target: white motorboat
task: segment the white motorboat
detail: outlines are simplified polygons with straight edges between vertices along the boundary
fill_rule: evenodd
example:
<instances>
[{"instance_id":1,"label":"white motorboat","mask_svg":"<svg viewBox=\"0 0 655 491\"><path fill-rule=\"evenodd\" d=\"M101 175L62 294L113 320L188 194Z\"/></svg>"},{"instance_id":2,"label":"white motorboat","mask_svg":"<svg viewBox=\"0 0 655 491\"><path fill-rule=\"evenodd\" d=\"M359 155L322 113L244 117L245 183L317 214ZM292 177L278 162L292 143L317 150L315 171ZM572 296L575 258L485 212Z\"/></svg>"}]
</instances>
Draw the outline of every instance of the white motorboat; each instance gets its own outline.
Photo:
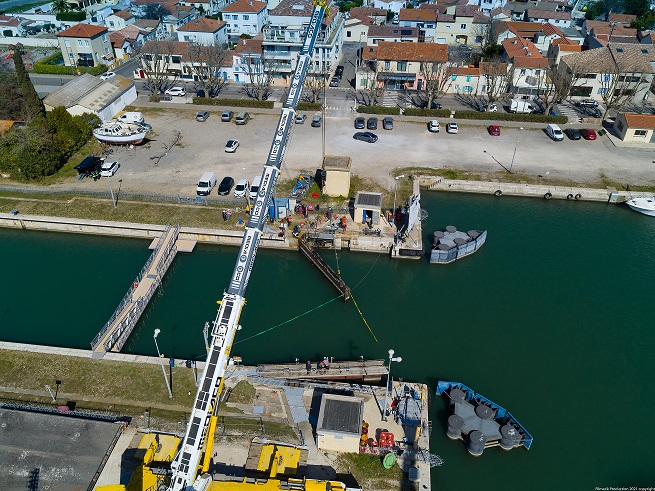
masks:
<instances>
[{"instance_id":1,"label":"white motorboat","mask_svg":"<svg viewBox=\"0 0 655 491\"><path fill-rule=\"evenodd\" d=\"M93 134L100 142L119 145L138 144L142 142L147 132L145 128L136 125L115 121L109 121L104 123L99 127L93 130Z\"/></svg>"},{"instance_id":2,"label":"white motorboat","mask_svg":"<svg viewBox=\"0 0 655 491\"><path fill-rule=\"evenodd\" d=\"M649 197L642 197L634 198L625 202L633 210L643 214L651 216L655 216L655 196L651 196Z\"/></svg>"}]
</instances>

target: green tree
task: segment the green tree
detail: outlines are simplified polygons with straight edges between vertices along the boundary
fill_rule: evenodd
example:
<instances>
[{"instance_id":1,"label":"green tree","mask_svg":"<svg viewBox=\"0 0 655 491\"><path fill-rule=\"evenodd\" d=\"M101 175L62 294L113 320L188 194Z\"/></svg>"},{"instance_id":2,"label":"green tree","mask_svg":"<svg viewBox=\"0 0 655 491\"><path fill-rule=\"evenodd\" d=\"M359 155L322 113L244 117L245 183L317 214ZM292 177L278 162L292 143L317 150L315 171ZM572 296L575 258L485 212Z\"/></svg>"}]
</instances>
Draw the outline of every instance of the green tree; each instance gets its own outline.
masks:
<instances>
[{"instance_id":1,"label":"green tree","mask_svg":"<svg viewBox=\"0 0 655 491\"><path fill-rule=\"evenodd\" d=\"M66 12L70 10L68 3L64 0L54 0L51 4L51 6L52 10L56 13L61 13Z\"/></svg>"},{"instance_id":2,"label":"green tree","mask_svg":"<svg viewBox=\"0 0 655 491\"><path fill-rule=\"evenodd\" d=\"M53 174L59 170L63 164L62 156L58 146L49 136L46 126L31 124L23 128L12 131L9 140L11 166L23 179L30 180Z\"/></svg>"},{"instance_id":3,"label":"green tree","mask_svg":"<svg viewBox=\"0 0 655 491\"><path fill-rule=\"evenodd\" d=\"M22 107L24 118L28 123L33 122L41 124L45 124L45 108L36 91L25 69L20 50L16 49L14 52L13 58L16 75L17 83L20 88L22 99Z\"/></svg>"},{"instance_id":4,"label":"green tree","mask_svg":"<svg viewBox=\"0 0 655 491\"><path fill-rule=\"evenodd\" d=\"M0 119L11 120L20 120L22 116L21 106L22 107L20 94L19 94L15 71L10 69L8 65L4 64L0 64Z\"/></svg>"},{"instance_id":5,"label":"green tree","mask_svg":"<svg viewBox=\"0 0 655 491\"><path fill-rule=\"evenodd\" d=\"M596 2L591 3L587 5L587 9L585 14L585 18L589 20L593 20L602 15L605 14L607 7L605 1L601 0L597 0Z\"/></svg>"},{"instance_id":6,"label":"green tree","mask_svg":"<svg viewBox=\"0 0 655 491\"><path fill-rule=\"evenodd\" d=\"M482 53L482 61L495 61L501 58L503 51L503 46L495 43L487 46Z\"/></svg>"},{"instance_id":7,"label":"green tree","mask_svg":"<svg viewBox=\"0 0 655 491\"><path fill-rule=\"evenodd\" d=\"M650 12L650 4L649 0L623 0L623 10L625 14L636 15L640 17Z\"/></svg>"},{"instance_id":8,"label":"green tree","mask_svg":"<svg viewBox=\"0 0 655 491\"><path fill-rule=\"evenodd\" d=\"M635 28L642 31L652 29L655 24L655 12L650 11L647 13L639 17L634 21L630 25L631 28Z\"/></svg>"}]
</instances>

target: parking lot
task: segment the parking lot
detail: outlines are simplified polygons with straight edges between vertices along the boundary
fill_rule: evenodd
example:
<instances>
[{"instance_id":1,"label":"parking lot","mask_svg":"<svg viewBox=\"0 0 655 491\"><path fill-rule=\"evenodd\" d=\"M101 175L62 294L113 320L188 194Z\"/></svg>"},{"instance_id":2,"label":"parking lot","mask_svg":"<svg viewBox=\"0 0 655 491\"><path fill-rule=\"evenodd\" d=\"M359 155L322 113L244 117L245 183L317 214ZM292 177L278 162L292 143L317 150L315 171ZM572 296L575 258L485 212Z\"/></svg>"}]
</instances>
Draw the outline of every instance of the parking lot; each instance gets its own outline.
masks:
<instances>
[{"instance_id":1,"label":"parking lot","mask_svg":"<svg viewBox=\"0 0 655 491\"><path fill-rule=\"evenodd\" d=\"M513 171L535 175L547 174L553 179L565 179L598 184L601 172L611 179L630 184L651 184L655 175L654 153L648 149L618 148L605 136L595 141L570 141L554 142L545 135L542 125L526 124L524 129L501 125L501 136L490 136L485 129L488 122L459 121L459 134L446 134L445 128L446 119L441 119L441 133L430 133L427 129L427 119L415 118L411 121L400 121L395 117L394 130L383 130L380 124L375 132L379 137L376 144L353 140L355 113L350 117L325 116L323 129L311 127L310 122L314 113L308 113L307 121L301 125L295 125L283 167L282 179L295 177L299 171L313 171L321 165L323 150L322 134L325 130L325 154L352 156L352 172L362 177L376 180L391 189L392 183L391 173L394 169L411 166L435 168L449 167L480 172L495 172L503 169L496 161L509 168L514 154ZM113 180L119 180L122 191L194 196L198 179L205 171L215 172L219 182L225 176L252 181L253 177L260 174L267 155L278 115L251 112L252 118L244 127L220 121L220 109L209 108L210 116L204 123L195 121L196 107L187 109L179 103L180 108L146 112L146 120L153 128L149 141L133 148L115 147L108 159L120 161L121 167ZM102 185L89 179L78 181L72 178L61 186L87 188ZM226 153L224 149L227 139L237 139L241 144L235 153ZM181 135L179 142L165 155L165 148L171 145L177 130Z\"/></svg>"}]
</instances>

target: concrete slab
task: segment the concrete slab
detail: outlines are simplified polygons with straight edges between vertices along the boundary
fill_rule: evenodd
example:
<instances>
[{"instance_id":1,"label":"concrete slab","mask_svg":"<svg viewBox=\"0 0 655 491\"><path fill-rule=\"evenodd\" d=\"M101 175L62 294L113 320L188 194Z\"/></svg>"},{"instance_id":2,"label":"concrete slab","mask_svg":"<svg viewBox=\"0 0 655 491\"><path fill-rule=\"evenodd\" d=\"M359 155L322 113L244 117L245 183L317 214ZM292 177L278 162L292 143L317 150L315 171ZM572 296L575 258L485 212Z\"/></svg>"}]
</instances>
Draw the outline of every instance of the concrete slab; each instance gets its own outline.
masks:
<instances>
[{"instance_id":1,"label":"concrete slab","mask_svg":"<svg viewBox=\"0 0 655 491\"><path fill-rule=\"evenodd\" d=\"M47 489L51 491L86 491L101 463L102 459L120 428L117 424L56 415L43 414L0 408L0 479L2 489L10 490L27 489Z\"/></svg>"},{"instance_id":2,"label":"concrete slab","mask_svg":"<svg viewBox=\"0 0 655 491\"><path fill-rule=\"evenodd\" d=\"M193 251L197 242L196 240L180 239L178 239L175 244L177 248L178 252L184 252L189 253Z\"/></svg>"}]
</instances>

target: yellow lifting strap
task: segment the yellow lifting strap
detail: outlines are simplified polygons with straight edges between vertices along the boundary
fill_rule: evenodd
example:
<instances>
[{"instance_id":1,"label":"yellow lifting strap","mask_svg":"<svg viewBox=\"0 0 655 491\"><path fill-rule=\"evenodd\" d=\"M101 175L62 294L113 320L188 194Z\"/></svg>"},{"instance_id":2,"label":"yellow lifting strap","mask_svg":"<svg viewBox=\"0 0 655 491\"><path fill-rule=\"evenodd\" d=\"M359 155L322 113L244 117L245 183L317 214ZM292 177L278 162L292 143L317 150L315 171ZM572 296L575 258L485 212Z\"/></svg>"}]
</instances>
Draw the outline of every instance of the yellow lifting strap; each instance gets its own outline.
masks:
<instances>
[{"instance_id":1,"label":"yellow lifting strap","mask_svg":"<svg viewBox=\"0 0 655 491\"><path fill-rule=\"evenodd\" d=\"M325 15L324 16L325 18L329 17L329 13L328 2L325 0L314 0L313 5L316 6L323 7L325 11Z\"/></svg>"}]
</instances>

